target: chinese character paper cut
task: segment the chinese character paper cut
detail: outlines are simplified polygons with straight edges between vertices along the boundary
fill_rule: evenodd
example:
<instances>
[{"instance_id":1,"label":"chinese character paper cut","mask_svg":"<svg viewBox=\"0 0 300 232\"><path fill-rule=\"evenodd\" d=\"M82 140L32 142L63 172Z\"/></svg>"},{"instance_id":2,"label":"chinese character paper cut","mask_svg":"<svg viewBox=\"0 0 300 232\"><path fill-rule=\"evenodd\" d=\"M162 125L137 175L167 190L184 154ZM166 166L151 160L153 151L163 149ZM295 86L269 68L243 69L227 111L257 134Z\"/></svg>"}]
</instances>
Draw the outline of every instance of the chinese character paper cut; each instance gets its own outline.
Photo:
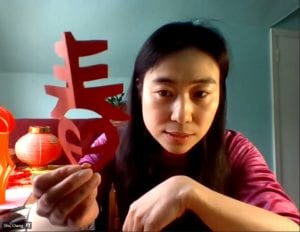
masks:
<instances>
[{"instance_id":1,"label":"chinese character paper cut","mask_svg":"<svg viewBox=\"0 0 300 232\"><path fill-rule=\"evenodd\" d=\"M85 87L85 82L92 81L99 79L107 78L108 74L108 66L105 64L100 64L84 67L80 67L80 57L93 55L107 50L107 41L103 40L79 41L75 40L71 32L65 32L61 41L55 43L55 50L58 56L64 59L64 66L54 66L54 74L58 80L65 81L65 87L57 86L44 86L48 94L58 98L58 102L51 113L52 117L60 118L59 131L59 139L70 162L74 164L78 159L76 155L82 156L88 152L94 152L98 151L104 154L97 167L102 168L108 161L112 159L118 144L119 140L118 134L116 128L111 125L109 120L124 121L128 120L129 116L125 113L107 102L106 98L119 94L123 92L123 84L116 84L104 86L89 87ZM75 124L63 116L68 110L78 108L91 110L102 116L97 125L90 125L82 131L79 131ZM90 148L91 141L90 134L95 134L95 132L99 133L105 133L109 141L105 146ZM81 145L70 144L66 138L68 131L72 131L79 140Z\"/></svg>"}]
</instances>

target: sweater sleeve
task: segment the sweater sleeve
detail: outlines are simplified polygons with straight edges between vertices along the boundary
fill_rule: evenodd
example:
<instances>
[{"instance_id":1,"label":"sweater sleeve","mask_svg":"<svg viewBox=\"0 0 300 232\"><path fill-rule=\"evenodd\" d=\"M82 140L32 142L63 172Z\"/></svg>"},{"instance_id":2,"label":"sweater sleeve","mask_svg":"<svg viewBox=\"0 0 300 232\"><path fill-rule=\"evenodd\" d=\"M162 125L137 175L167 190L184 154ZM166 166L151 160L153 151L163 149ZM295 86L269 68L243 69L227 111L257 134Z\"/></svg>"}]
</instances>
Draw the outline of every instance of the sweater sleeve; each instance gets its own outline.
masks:
<instances>
[{"instance_id":1,"label":"sweater sleeve","mask_svg":"<svg viewBox=\"0 0 300 232\"><path fill-rule=\"evenodd\" d=\"M299 224L299 212L296 206L285 192L283 188L277 180L273 172L269 168L260 151L244 136L240 132L228 131L226 134L226 148L229 158L232 170L232 174L231 176L233 197L239 200L265 209L289 218Z\"/></svg>"},{"instance_id":2,"label":"sweater sleeve","mask_svg":"<svg viewBox=\"0 0 300 232\"><path fill-rule=\"evenodd\" d=\"M78 163L80 164L87 163L92 164L90 165L95 166L100 159L103 154L99 153L93 153L91 154L87 154L82 157L79 161ZM107 142L107 138L104 132L92 143L91 147L94 147L103 145Z\"/></svg>"}]
</instances>

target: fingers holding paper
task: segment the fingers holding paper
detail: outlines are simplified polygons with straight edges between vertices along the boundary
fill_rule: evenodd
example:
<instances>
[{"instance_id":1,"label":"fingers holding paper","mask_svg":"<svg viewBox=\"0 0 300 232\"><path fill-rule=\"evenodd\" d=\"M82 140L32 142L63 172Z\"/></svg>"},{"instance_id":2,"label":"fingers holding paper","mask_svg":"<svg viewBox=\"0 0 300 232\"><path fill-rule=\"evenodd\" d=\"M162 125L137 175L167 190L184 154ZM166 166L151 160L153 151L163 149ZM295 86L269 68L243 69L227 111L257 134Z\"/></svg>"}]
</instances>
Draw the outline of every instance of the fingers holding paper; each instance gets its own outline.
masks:
<instances>
[{"instance_id":1,"label":"fingers holding paper","mask_svg":"<svg viewBox=\"0 0 300 232\"><path fill-rule=\"evenodd\" d=\"M98 185L101 183L101 176L97 173L93 173L92 170L85 165L69 165L37 177L34 181L34 187L33 191L34 195L37 199L37 214L44 217L47 217L52 224L62 226L69 226L77 228L86 228L94 221L98 214L99 210L96 199Z\"/></svg>"}]
</instances>

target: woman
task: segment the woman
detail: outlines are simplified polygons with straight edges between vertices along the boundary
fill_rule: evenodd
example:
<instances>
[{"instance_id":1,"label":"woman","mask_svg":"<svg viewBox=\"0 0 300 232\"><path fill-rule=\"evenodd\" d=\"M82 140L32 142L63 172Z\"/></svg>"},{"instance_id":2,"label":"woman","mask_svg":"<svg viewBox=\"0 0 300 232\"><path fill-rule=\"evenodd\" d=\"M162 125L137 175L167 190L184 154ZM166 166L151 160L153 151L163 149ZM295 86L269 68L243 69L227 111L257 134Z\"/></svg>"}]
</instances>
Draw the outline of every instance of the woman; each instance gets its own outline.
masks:
<instances>
[{"instance_id":1,"label":"woman","mask_svg":"<svg viewBox=\"0 0 300 232\"><path fill-rule=\"evenodd\" d=\"M87 164L66 167L36 178L33 191L38 199L38 214L48 218L52 224L85 228L96 220L96 227L102 227L108 220L108 188L113 181L116 189L120 221L124 231L193 230L231 230L245 231L298 230L299 213L296 207L290 200L267 166L261 154L242 134L232 131L225 131L226 78L229 66L226 44L221 35L213 29L188 22L166 24L152 34L143 46L136 60L129 95L129 112L131 120L122 131L121 142L115 161L99 174L93 174ZM86 156L80 162L97 162ZM100 183L98 196L96 200L97 187Z\"/></svg>"}]
</instances>

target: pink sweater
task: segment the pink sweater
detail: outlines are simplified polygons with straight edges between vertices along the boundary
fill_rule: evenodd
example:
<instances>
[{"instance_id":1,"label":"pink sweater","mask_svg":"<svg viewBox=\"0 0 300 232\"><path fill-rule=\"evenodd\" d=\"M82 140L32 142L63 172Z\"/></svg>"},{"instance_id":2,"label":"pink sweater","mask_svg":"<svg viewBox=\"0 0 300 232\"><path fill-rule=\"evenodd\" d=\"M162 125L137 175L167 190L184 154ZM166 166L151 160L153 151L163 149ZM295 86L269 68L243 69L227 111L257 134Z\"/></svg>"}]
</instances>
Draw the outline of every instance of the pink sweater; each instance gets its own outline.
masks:
<instances>
[{"instance_id":1,"label":"pink sweater","mask_svg":"<svg viewBox=\"0 0 300 232\"><path fill-rule=\"evenodd\" d=\"M231 131L226 131L225 138L225 144L227 153L229 156L232 172L234 176L233 184L235 193L233 197L239 200L265 209L289 218L299 224L300 223L299 212L296 206L285 192L273 173L269 168L261 153L259 151L246 137L239 132ZM78 163L84 163L86 162L95 165L101 157L101 154L87 154ZM97 146L106 143L107 139L105 134L101 134L91 146Z\"/></svg>"}]
</instances>

